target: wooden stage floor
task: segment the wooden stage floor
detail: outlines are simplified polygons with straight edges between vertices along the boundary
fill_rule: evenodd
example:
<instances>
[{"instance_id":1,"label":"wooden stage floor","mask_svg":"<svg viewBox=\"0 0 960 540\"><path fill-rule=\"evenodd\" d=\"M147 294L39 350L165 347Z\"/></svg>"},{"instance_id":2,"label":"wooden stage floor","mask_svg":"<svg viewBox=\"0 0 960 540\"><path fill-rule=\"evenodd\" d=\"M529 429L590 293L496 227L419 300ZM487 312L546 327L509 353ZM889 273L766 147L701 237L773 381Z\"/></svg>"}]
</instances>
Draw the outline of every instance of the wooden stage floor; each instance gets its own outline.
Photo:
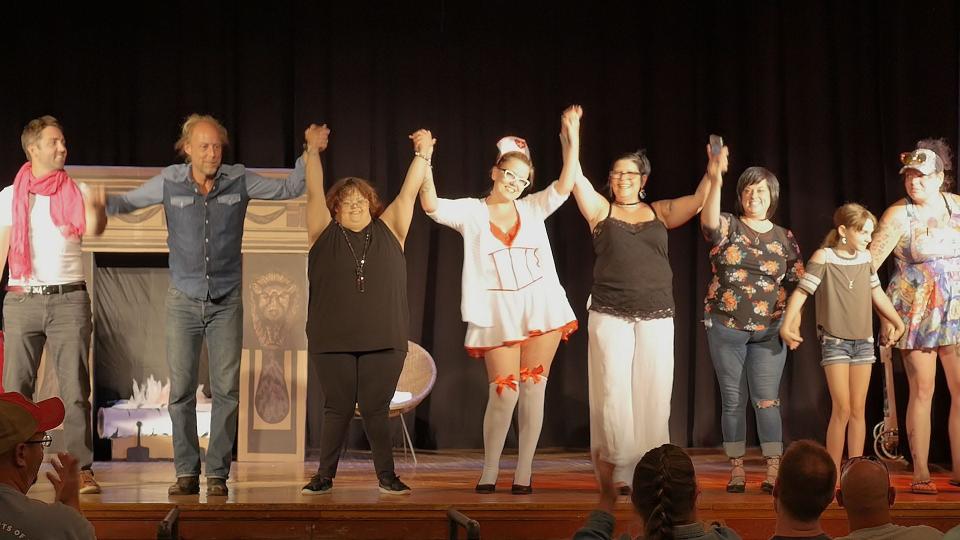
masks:
<instances>
[{"instance_id":1,"label":"wooden stage floor","mask_svg":"<svg viewBox=\"0 0 960 540\"><path fill-rule=\"evenodd\" d=\"M497 494L481 495L473 491L483 460L480 452L418 452L419 464L397 452L397 473L414 490L410 496L380 495L369 454L350 451L341 462L333 493L320 496L301 496L300 488L315 470L316 463L234 463L227 497L167 497L167 487L173 480L173 464L168 461L130 463L121 461L96 463L94 469L103 494L80 496L84 513L96 526L99 539L155 538L158 524L173 507L180 509L179 535L186 539L249 538L341 538L440 539L449 537L445 511L452 506L479 522L484 539L569 538L597 502L597 488L588 454L541 451L534 466L533 495L516 497L509 492L516 455L504 455ZM747 538L768 538L773 530L774 517L771 497L758 489L764 470L759 454L748 454L748 489L746 494L728 494L723 490L727 479L727 463L719 450L693 450L702 492L698 506L700 520L721 520ZM894 471L894 484L900 491L894 510L895 521L904 524L928 523L945 531L960 522L960 489L948 485L949 474L939 470L935 476L941 494L934 496L908 494L910 475L905 468ZM825 528L833 537L847 533L846 514L834 503L824 515ZM617 532L639 533L628 498L620 497ZM51 501L54 492L41 471L40 479L29 494L34 498Z\"/></svg>"}]
</instances>

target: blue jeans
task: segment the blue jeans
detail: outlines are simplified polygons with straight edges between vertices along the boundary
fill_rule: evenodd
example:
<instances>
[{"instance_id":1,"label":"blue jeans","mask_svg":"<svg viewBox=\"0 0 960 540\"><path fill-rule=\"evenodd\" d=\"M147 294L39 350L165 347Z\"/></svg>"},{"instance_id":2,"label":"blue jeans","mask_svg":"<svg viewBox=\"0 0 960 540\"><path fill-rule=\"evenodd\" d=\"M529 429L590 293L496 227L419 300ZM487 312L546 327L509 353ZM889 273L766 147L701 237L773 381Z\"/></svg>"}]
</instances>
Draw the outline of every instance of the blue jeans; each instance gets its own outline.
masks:
<instances>
[{"instance_id":1,"label":"blue jeans","mask_svg":"<svg viewBox=\"0 0 960 540\"><path fill-rule=\"evenodd\" d=\"M746 410L748 399L755 409L758 434L763 456L780 456L783 452L781 417L780 413L779 388L787 351L779 336L780 321L774 321L767 330L751 332L726 327L717 319L707 314L704 321L709 349L720 387L722 406L721 424L725 451L729 458L743 457L746 445Z\"/></svg>"},{"instance_id":2,"label":"blue jeans","mask_svg":"<svg viewBox=\"0 0 960 540\"><path fill-rule=\"evenodd\" d=\"M169 287L165 306L167 310L166 331L167 355L171 380L169 412L173 426L174 460L177 477L200 476L200 458L196 411L199 363L202 340L206 338L209 357L209 380L213 398L210 429L210 439L206 456L206 478L228 478L237 430L239 391L239 374L243 326L243 309L240 286L219 300L195 300L173 287Z\"/></svg>"},{"instance_id":3,"label":"blue jeans","mask_svg":"<svg viewBox=\"0 0 960 540\"><path fill-rule=\"evenodd\" d=\"M20 393L33 400L42 351L46 345L48 362L52 362L59 386L59 396L65 405L65 412L63 436L65 449L77 459L82 468L90 468L93 460L91 421L89 358L88 354L92 330L90 297L85 289L65 293L48 295L8 292L3 301L4 326L4 360L2 378L5 391Z\"/></svg>"}]
</instances>

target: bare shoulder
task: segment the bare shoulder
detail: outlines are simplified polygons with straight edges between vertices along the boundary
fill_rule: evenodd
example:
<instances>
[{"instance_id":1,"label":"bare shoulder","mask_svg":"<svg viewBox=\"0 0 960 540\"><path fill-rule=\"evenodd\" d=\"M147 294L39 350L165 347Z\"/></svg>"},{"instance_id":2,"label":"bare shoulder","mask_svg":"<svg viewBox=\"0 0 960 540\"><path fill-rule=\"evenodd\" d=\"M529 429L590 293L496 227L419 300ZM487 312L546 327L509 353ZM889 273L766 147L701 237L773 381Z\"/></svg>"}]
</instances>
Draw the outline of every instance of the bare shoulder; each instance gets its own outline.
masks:
<instances>
[{"instance_id":1,"label":"bare shoulder","mask_svg":"<svg viewBox=\"0 0 960 540\"><path fill-rule=\"evenodd\" d=\"M880 219L880 224L899 226L906 222L907 216L907 200L903 198L895 202L884 211Z\"/></svg>"}]
</instances>

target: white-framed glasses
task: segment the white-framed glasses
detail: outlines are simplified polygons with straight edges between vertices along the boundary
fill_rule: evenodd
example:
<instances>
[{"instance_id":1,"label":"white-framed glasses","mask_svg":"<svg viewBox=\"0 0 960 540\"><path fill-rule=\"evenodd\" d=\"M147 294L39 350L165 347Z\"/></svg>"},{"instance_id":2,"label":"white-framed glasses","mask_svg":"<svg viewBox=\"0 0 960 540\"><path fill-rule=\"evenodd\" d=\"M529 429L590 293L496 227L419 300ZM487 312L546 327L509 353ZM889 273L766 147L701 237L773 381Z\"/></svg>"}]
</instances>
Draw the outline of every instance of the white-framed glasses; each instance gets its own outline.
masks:
<instances>
[{"instance_id":1,"label":"white-framed glasses","mask_svg":"<svg viewBox=\"0 0 960 540\"><path fill-rule=\"evenodd\" d=\"M619 180L623 178L629 181L632 181L639 178L642 174L640 172L632 171L615 171L611 170L609 173L609 178L613 180Z\"/></svg>"},{"instance_id":2,"label":"white-framed glasses","mask_svg":"<svg viewBox=\"0 0 960 540\"><path fill-rule=\"evenodd\" d=\"M511 170L506 168L497 167L503 174L506 182L518 185L522 189L524 189L530 185L530 182L528 178L521 178L515 173Z\"/></svg>"}]
</instances>

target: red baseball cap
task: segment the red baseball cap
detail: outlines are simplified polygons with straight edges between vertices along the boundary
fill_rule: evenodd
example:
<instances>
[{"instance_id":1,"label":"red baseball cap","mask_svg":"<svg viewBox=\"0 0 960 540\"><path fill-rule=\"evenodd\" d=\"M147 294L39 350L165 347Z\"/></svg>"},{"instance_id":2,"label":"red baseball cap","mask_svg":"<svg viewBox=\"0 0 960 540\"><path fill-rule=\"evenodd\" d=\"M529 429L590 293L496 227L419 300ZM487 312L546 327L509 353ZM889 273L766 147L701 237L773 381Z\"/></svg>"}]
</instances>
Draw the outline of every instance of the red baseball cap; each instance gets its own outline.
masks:
<instances>
[{"instance_id":1,"label":"red baseball cap","mask_svg":"<svg viewBox=\"0 0 960 540\"><path fill-rule=\"evenodd\" d=\"M13 392L0 393L0 453L6 452L18 444L26 441L36 433L51 430L63 422L65 412L63 403L59 398L55 397L34 403L19 393Z\"/></svg>"}]
</instances>

